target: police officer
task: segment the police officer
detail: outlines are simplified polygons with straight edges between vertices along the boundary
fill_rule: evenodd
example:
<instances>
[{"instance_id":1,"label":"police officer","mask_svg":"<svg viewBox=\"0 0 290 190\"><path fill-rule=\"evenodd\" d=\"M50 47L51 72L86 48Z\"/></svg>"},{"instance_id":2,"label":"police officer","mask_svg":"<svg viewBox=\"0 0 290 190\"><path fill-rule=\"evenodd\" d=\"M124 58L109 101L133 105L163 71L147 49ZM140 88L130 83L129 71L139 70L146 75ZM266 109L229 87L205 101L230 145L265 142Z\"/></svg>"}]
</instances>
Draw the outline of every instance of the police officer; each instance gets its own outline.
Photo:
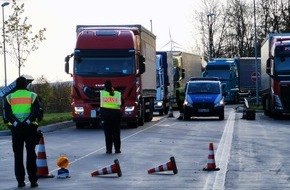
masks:
<instances>
[{"instance_id":1,"label":"police officer","mask_svg":"<svg viewBox=\"0 0 290 190\"><path fill-rule=\"evenodd\" d=\"M110 81L106 81L105 84L105 89L100 91L100 107L101 121L102 125L104 128L105 137L106 149L106 153L111 155L113 144L115 149L115 153L121 153L120 127L121 123L121 112L120 107L121 107L123 103L122 102L121 93L113 89L112 84Z\"/></svg>"},{"instance_id":2,"label":"police officer","mask_svg":"<svg viewBox=\"0 0 290 190\"><path fill-rule=\"evenodd\" d=\"M184 96L184 92L180 86L180 85L177 81L176 85L176 89L175 93L176 97L176 101L180 115L178 116L180 117L176 118L182 120L183 118L183 111L184 113L183 108Z\"/></svg>"},{"instance_id":3,"label":"police officer","mask_svg":"<svg viewBox=\"0 0 290 190\"><path fill-rule=\"evenodd\" d=\"M4 102L4 110L5 116L8 122L8 127L12 133L12 146L14 154L15 170L15 175L18 182L18 187L22 187L26 186L25 182L25 170L23 162L23 155L24 143L26 148L26 168L31 186L33 188L38 186L37 168L36 161L36 154L35 150L37 138L37 131L38 125L36 121L39 115L40 103L37 94L29 91L26 89L27 83L26 78L22 77L16 78L16 91L6 96Z\"/></svg>"}]
</instances>

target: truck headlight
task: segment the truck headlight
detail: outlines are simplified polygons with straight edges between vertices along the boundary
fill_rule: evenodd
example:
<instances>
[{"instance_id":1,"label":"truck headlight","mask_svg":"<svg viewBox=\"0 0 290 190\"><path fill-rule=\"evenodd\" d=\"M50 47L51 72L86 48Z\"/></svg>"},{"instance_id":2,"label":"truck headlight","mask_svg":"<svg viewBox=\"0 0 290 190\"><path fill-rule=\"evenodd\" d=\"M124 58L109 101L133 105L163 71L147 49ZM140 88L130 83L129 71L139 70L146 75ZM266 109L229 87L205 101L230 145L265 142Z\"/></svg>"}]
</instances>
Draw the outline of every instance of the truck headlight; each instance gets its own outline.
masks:
<instances>
[{"instance_id":1,"label":"truck headlight","mask_svg":"<svg viewBox=\"0 0 290 190\"><path fill-rule=\"evenodd\" d=\"M135 107L133 106L125 106L124 111L126 115L132 114L133 110L134 112Z\"/></svg>"},{"instance_id":2,"label":"truck headlight","mask_svg":"<svg viewBox=\"0 0 290 190\"><path fill-rule=\"evenodd\" d=\"M275 105L275 109L283 109L283 106L281 100L278 95L274 95Z\"/></svg>"},{"instance_id":3,"label":"truck headlight","mask_svg":"<svg viewBox=\"0 0 290 190\"><path fill-rule=\"evenodd\" d=\"M77 115L84 115L84 108L82 107L74 107L74 113Z\"/></svg>"}]
</instances>

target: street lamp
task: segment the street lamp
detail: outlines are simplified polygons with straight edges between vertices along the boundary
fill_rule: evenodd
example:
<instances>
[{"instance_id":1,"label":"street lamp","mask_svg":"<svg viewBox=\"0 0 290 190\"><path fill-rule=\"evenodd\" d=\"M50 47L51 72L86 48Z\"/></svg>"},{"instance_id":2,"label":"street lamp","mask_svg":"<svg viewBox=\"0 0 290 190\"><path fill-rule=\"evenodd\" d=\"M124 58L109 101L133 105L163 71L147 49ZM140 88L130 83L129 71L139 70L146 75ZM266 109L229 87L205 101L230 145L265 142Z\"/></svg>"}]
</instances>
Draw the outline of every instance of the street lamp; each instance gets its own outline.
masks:
<instances>
[{"instance_id":1,"label":"street lamp","mask_svg":"<svg viewBox=\"0 0 290 190\"><path fill-rule=\"evenodd\" d=\"M5 41L5 30L4 15L4 7L10 4L8 3L10 2L5 2L0 6L2 6L2 10L3 26L3 47L4 63L4 67L5 83L5 88L7 85L7 80L6 65L6 56Z\"/></svg>"},{"instance_id":2,"label":"street lamp","mask_svg":"<svg viewBox=\"0 0 290 190\"><path fill-rule=\"evenodd\" d=\"M213 40L212 25L213 23L211 17L216 15L212 13L209 13L207 16L208 21L209 35L209 62L212 58L212 52Z\"/></svg>"},{"instance_id":3,"label":"street lamp","mask_svg":"<svg viewBox=\"0 0 290 190\"><path fill-rule=\"evenodd\" d=\"M256 19L256 4L255 0L254 1L254 28L254 35L255 39L254 37L255 43L254 41L255 47L255 64L256 80L256 104L258 107L259 103L259 82L258 84L259 80L258 69L257 52L257 34Z\"/></svg>"}]
</instances>

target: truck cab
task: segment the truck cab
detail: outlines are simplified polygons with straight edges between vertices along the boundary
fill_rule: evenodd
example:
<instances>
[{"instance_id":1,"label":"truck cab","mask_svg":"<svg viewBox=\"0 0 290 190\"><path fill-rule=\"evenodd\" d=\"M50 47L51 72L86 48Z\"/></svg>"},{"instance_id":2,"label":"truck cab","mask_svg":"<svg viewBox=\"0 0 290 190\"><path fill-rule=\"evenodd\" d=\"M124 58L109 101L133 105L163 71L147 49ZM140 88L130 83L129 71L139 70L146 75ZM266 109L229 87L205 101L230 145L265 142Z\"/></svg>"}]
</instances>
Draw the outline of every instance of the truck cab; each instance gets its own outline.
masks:
<instances>
[{"instance_id":1,"label":"truck cab","mask_svg":"<svg viewBox=\"0 0 290 190\"><path fill-rule=\"evenodd\" d=\"M226 102L239 103L239 79L237 61L236 59L226 58L216 58L215 60L209 61L204 72L203 73L203 77L218 77L222 84L223 90L223 92L226 92L227 94L224 98Z\"/></svg>"},{"instance_id":2,"label":"truck cab","mask_svg":"<svg viewBox=\"0 0 290 190\"><path fill-rule=\"evenodd\" d=\"M262 80L261 84L262 102L264 110L264 114L274 118L278 118L284 115L289 115L290 113L290 63L289 65L290 57L290 33L284 33L282 34L271 34L263 41L261 49L261 64Z\"/></svg>"},{"instance_id":3,"label":"truck cab","mask_svg":"<svg viewBox=\"0 0 290 190\"><path fill-rule=\"evenodd\" d=\"M159 115L167 114L168 111L164 103L165 103L166 93L166 87L164 73L166 68L164 68L162 57L161 55L156 55L156 98L154 102L154 111L160 112L159 113Z\"/></svg>"}]
</instances>

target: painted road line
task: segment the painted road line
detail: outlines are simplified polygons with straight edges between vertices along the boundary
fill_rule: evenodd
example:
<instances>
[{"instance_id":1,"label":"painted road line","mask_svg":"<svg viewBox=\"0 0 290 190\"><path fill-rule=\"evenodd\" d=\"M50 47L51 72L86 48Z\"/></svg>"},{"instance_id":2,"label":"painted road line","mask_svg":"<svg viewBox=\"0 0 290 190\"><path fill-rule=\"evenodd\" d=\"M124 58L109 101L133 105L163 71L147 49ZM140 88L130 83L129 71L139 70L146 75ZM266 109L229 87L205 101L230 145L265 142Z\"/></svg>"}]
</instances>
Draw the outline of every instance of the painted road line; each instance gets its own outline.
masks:
<instances>
[{"instance_id":1,"label":"painted road line","mask_svg":"<svg viewBox=\"0 0 290 190\"><path fill-rule=\"evenodd\" d=\"M226 175L227 171L228 163L230 156L231 147L232 143L234 127L235 119L235 112L236 111L232 110L229 115L226 125L224 129L223 134L218 147L216 154L216 161L217 165L220 169L220 171L212 171L207 174L209 174L207 178L206 183L204 187L204 190L212 189L215 190L220 190L224 189Z\"/></svg>"},{"instance_id":2,"label":"painted road line","mask_svg":"<svg viewBox=\"0 0 290 190\"><path fill-rule=\"evenodd\" d=\"M165 119L161 119L160 121L149 127L136 132L130 135L120 139L122 140L120 141L125 141L127 139L137 135L138 134L143 132L156 126L157 125L159 125L165 121L166 121ZM70 162L70 166L71 165L76 162L85 158L89 157L89 156L94 154L106 148L105 146L104 146L100 148L83 156ZM56 168L52 170L51 173L56 171L60 169L58 168Z\"/></svg>"}]
</instances>

